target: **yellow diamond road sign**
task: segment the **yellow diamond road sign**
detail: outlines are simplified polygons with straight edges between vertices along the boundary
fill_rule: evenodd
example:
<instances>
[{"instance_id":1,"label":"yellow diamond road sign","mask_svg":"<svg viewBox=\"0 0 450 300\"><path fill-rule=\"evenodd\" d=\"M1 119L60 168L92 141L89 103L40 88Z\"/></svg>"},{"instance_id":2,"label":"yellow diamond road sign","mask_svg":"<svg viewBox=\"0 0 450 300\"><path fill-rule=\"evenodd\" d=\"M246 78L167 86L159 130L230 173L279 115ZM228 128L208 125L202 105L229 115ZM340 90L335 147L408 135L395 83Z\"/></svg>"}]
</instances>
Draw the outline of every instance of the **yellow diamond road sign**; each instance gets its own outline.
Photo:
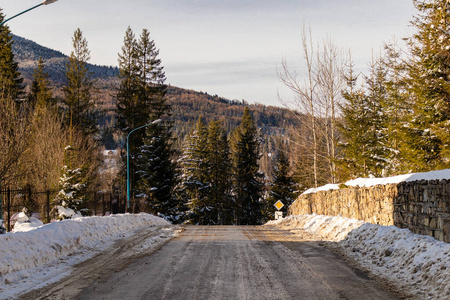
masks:
<instances>
[{"instance_id":1,"label":"yellow diamond road sign","mask_svg":"<svg viewBox=\"0 0 450 300\"><path fill-rule=\"evenodd\" d=\"M279 200L275 203L275 208L276 206L277 210L280 210L283 206L284 208L284 204Z\"/></svg>"}]
</instances>

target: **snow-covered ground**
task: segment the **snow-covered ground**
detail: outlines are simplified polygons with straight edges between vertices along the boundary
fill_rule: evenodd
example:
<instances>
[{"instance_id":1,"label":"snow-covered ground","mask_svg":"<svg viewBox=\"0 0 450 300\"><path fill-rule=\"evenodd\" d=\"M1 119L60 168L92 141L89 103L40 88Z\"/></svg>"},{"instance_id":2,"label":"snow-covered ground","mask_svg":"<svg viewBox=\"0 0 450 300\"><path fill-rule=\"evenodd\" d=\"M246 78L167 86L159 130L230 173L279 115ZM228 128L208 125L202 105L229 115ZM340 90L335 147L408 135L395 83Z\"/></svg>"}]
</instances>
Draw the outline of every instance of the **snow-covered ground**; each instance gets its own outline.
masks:
<instances>
[{"instance_id":1,"label":"snow-covered ground","mask_svg":"<svg viewBox=\"0 0 450 300\"><path fill-rule=\"evenodd\" d=\"M315 215L301 215L288 217L269 224L296 232L305 231L323 240L336 242L345 254L357 261L362 267L381 277L385 278L406 291L423 299L450 299L450 245L425 236L414 234L406 229L400 229L394 226L381 226L347 218ZM127 214L104 217L90 217L51 223L34 229L26 227L27 232L17 232L0 235L0 299L8 299L34 288L38 288L67 276L74 265L90 258L112 245L116 240L130 236L138 230L152 226L166 226L170 224L163 219L147 214ZM174 227L159 237L153 237L145 242L145 248L149 248L177 233Z\"/></svg>"},{"instance_id":2,"label":"snow-covered ground","mask_svg":"<svg viewBox=\"0 0 450 300\"><path fill-rule=\"evenodd\" d=\"M394 226L381 226L368 223L358 220L339 217L316 215L295 215L273 222L269 224L291 230L295 233L303 230L324 240L336 242L345 254L355 260L360 266L378 276L385 279L420 299L450 299L450 244L438 241L430 237L416 234L407 229L401 229Z\"/></svg>"},{"instance_id":3,"label":"snow-covered ground","mask_svg":"<svg viewBox=\"0 0 450 300\"><path fill-rule=\"evenodd\" d=\"M166 226L170 224L163 219L149 214L123 214L104 217L88 217L56 222L41 226L37 223L22 225L23 232L17 232L21 227L16 228L16 232L0 234L0 299L8 299L34 288L42 287L43 283L48 284L56 281L69 274L73 265L90 258L112 245L116 240L130 236L137 231L154 226ZM176 234L176 230L174 226L160 236L154 237L146 243L146 248L151 248L153 244L157 244ZM35 224L40 227L33 228Z\"/></svg>"}]
</instances>

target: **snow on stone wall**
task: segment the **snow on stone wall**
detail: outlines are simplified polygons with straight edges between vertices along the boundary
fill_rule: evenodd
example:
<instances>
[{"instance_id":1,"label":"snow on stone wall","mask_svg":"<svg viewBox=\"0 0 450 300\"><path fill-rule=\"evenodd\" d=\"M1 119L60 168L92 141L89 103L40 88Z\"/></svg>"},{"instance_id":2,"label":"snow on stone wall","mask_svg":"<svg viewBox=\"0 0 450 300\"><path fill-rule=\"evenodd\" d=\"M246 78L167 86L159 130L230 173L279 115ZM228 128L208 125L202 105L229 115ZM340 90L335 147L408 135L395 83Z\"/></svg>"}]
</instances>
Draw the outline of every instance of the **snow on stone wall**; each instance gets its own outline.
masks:
<instances>
[{"instance_id":1,"label":"snow on stone wall","mask_svg":"<svg viewBox=\"0 0 450 300\"><path fill-rule=\"evenodd\" d=\"M416 233L431 236L441 241L450 242L450 180L446 179L431 180L427 179L420 179L415 181L402 181L394 183L365 186L348 186L338 189L322 190L312 193L302 194L289 208L288 214L293 215L315 213L321 215L341 216L356 219L375 224L384 225L394 225L401 228L407 228Z\"/></svg>"}]
</instances>

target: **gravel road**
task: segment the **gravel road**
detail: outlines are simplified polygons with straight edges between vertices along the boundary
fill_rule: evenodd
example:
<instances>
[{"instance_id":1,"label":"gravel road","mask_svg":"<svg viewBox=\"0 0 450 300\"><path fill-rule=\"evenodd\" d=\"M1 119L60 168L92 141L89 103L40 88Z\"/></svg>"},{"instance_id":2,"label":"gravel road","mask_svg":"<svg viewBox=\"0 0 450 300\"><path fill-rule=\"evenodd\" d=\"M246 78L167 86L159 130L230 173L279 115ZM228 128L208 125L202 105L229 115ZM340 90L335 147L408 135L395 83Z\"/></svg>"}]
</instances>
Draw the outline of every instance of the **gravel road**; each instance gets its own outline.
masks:
<instances>
[{"instance_id":1,"label":"gravel road","mask_svg":"<svg viewBox=\"0 0 450 300\"><path fill-rule=\"evenodd\" d=\"M67 279L40 290L24 295L24 299L359 299L398 299L396 295L388 291L379 283L364 273L347 265L340 257L326 247L324 242L316 241L269 226L185 226L182 234L157 248L146 253L135 249L142 249L142 244L153 236L161 233L156 230L141 233L121 242L106 252L76 267L73 272Z\"/></svg>"}]
</instances>

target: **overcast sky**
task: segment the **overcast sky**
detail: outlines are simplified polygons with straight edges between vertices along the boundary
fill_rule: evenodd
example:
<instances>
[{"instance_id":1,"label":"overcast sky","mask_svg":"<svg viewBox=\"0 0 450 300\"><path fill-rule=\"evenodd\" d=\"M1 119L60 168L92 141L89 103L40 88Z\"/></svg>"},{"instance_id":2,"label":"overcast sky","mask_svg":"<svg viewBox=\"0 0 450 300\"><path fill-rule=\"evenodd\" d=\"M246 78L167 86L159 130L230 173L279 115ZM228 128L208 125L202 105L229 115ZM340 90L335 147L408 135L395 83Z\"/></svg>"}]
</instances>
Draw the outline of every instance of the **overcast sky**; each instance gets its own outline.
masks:
<instances>
[{"instance_id":1,"label":"overcast sky","mask_svg":"<svg viewBox=\"0 0 450 300\"><path fill-rule=\"evenodd\" d=\"M332 38L335 44L346 51L351 50L353 58L359 69L364 69L372 56L372 48L378 53L383 43L395 37L400 38L411 35L409 23L416 12L410 0L190 0L135 0L131 1L117 0L59 0L53 4L40 7L10 21L8 25L13 33L67 54L72 51L71 37L76 29L80 28L88 42L92 58L90 63L117 66L117 55L121 48L125 31L129 25L138 36L143 28L147 28L160 51L160 57L165 68L167 83L181 87L216 94L228 98L279 106L277 91L284 97L290 96L277 77L277 72L284 57L300 74L302 70L301 32L303 24L310 24L314 40L320 41L328 36ZM40 3L40 0L0 0L0 6L7 17L11 16Z\"/></svg>"}]
</instances>

